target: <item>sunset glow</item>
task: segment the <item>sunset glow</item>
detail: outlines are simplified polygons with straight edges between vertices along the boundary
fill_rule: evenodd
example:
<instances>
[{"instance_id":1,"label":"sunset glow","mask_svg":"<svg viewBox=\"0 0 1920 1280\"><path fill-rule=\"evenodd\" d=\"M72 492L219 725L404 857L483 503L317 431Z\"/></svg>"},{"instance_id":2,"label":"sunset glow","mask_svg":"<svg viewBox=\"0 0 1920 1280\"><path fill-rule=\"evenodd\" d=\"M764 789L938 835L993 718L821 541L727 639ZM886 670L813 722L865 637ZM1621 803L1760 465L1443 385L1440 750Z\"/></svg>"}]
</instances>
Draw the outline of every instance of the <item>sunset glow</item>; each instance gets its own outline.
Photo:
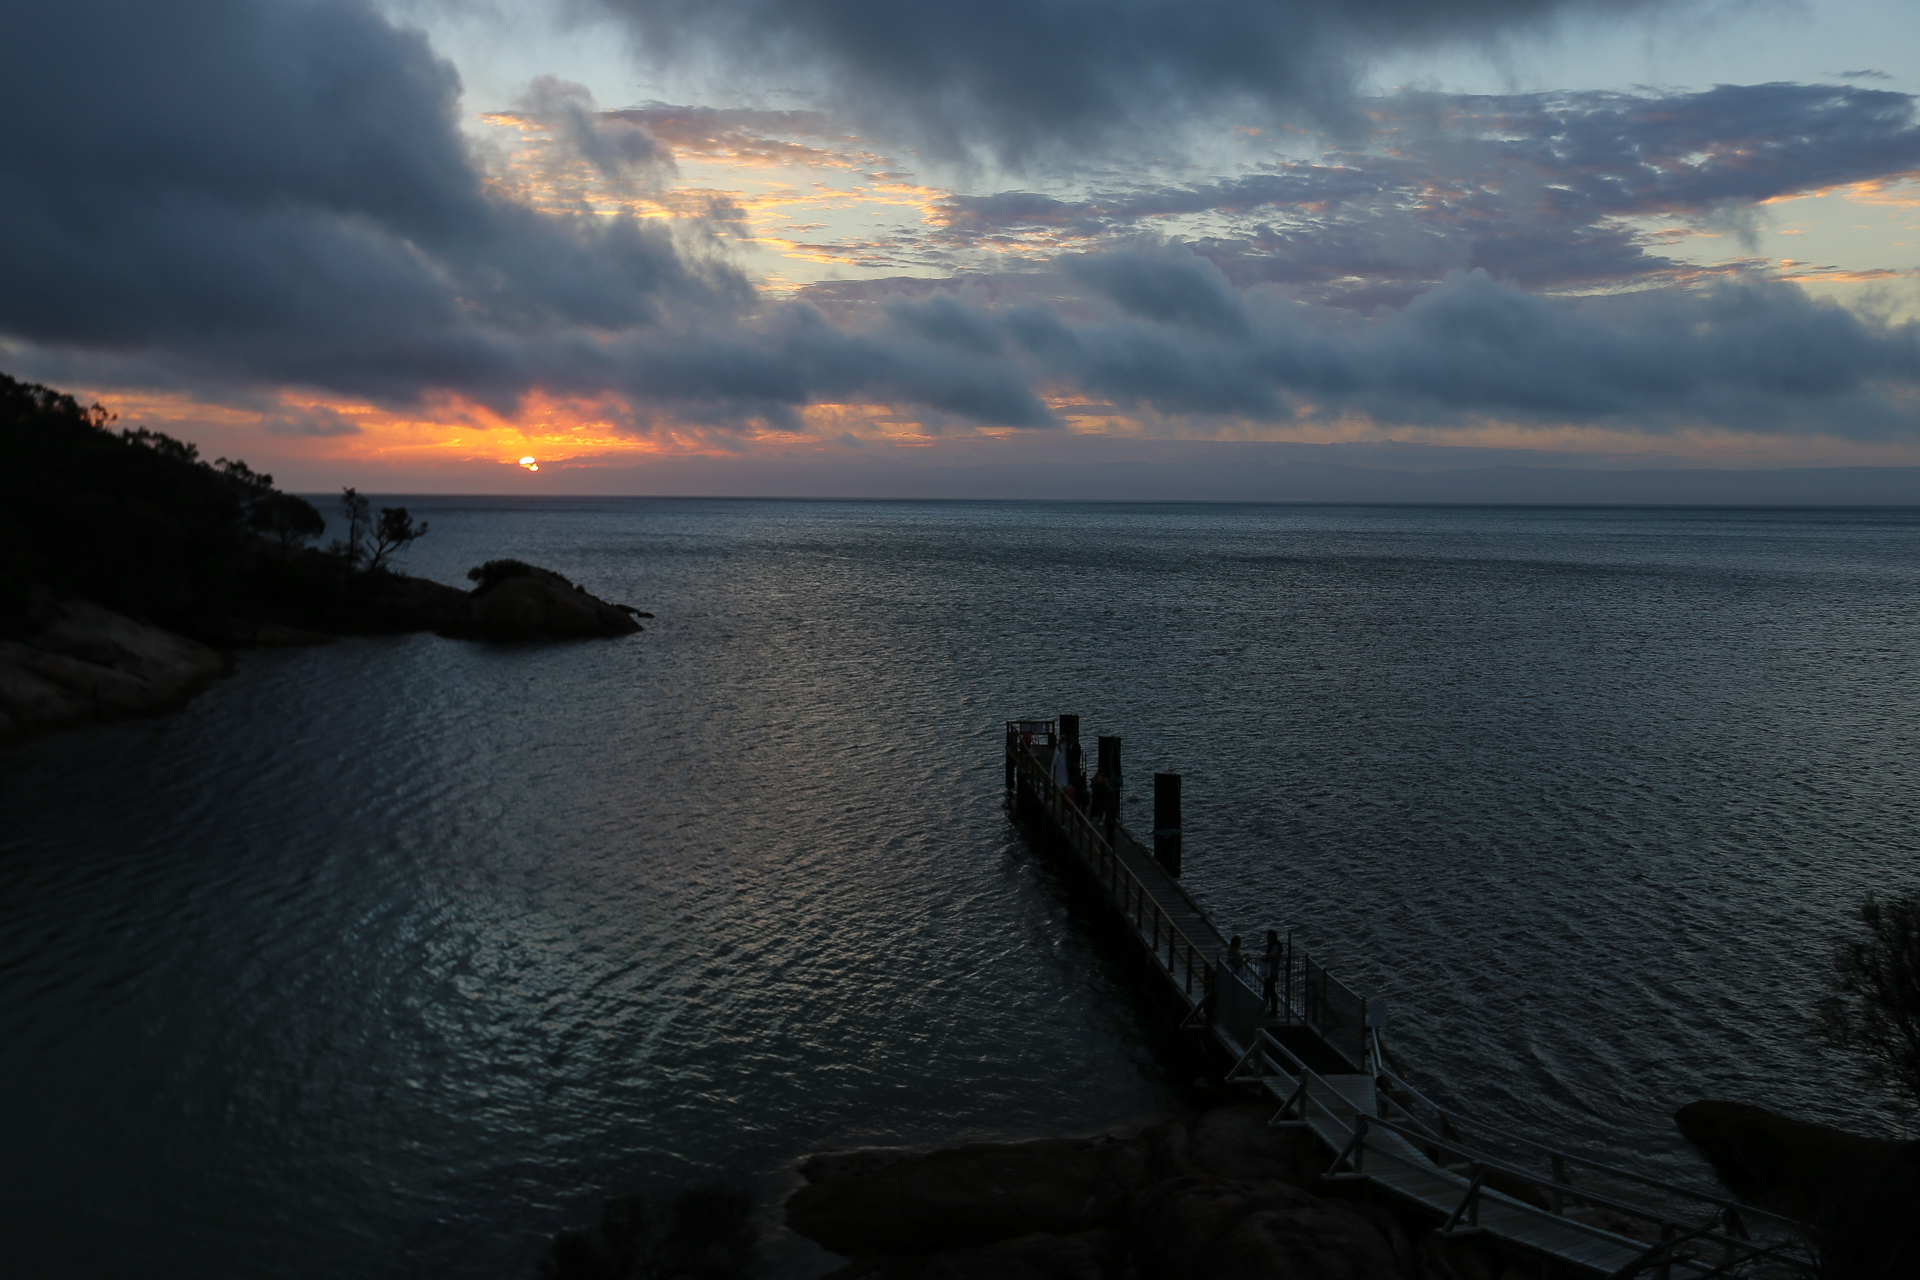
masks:
<instances>
[{"instance_id":1,"label":"sunset glow","mask_svg":"<svg viewBox=\"0 0 1920 1280\"><path fill-rule=\"evenodd\" d=\"M954 53L944 106L796 12L775 23L822 58L769 99L707 88L644 55L651 21L640 9L588 6L541 38L479 39L487 23L406 13L423 31L342 0L310 0L319 44L284 46L300 66L324 47L393 93L378 123L310 108L298 73L264 79L210 45L233 99L312 136L285 144L319 169L257 206L196 176L223 135L194 102L140 89L149 70L129 60L122 81L161 151L98 208L121 220L93 242L20 240L19 259L48 265L10 290L0 329L8 366L302 485L492 486L506 469L624 485L652 463L843 456L869 471L888 450L956 458L978 440L1051 454L1058 439L1327 443L1399 441L1459 452L1654 459L1660 465L1898 465L1920 460L1920 131L1900 50L1916 37L1864 0L1819 35L1780 35L1767 55L1690 51L1686 79L1649 71L1632 23L1586 32L1580 82L1548 44L1511 46L1498 76L1434 35L1378 52L1379 76L1311 88L1287 65L1225 88L1176 41L1088 55L1069 30L1033 19L1064 95L1016 79L966 30L902 10L885 21L903 45L938 27ZM153 211L191 207L232 230L138 257L132 249L179 233ZM687 55L710 71L752 69L690 18ZM1152 114L1122 66L1180 90L1171 117ZM61 183L27 174L20 190L58 201ZM60 319L68 295L97 300L79 319Z\"/></svg>"}]
</instances>

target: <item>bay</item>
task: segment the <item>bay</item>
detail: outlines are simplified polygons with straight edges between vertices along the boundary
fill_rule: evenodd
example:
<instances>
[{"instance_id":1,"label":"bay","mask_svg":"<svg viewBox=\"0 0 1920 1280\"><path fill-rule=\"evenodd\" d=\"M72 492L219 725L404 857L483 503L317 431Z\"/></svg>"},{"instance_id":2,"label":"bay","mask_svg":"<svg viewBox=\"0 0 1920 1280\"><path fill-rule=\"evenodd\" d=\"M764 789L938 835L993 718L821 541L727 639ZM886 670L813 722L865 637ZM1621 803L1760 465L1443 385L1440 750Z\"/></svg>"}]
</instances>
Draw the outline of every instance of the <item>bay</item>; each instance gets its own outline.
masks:
<instances>
[{"instance_id":1,"label":"bay","mask_svg":"<svg viewBox=\"0 0 1920 1280\"><path fill-rule=\"evenodd\" d=\"M238 671L174 717L72 733L0 754L0 1226L29 1275L530 1275L546 1234L594 1215L600 1196L721 1174L778 1194L794 1157L814 1146L1081 1131L1183 1104L1184 1071L1074 894L1000 809L1000 722L1073 710L1091 732L1122 733L1136 810L1155 768L1184 774L1188 885L1228 929L1291 928L1355 988L1391 1003L1390 1045L1430 1092L1533 1133L1677 1178L1704 1176L1667 1117L1692 1097L1735 1097L1862 1129L1898 1121L1809 1030L1830 942L1861 895L1914 882L1920 512L407 498L434 525L406 569L450 582L484 559L514 554L658 614L642 635L615 642L495 647L414 635L243 656ZM828 1262L787 1239L775 1262L798 1275Z\"/></svg>"}]
</instances>

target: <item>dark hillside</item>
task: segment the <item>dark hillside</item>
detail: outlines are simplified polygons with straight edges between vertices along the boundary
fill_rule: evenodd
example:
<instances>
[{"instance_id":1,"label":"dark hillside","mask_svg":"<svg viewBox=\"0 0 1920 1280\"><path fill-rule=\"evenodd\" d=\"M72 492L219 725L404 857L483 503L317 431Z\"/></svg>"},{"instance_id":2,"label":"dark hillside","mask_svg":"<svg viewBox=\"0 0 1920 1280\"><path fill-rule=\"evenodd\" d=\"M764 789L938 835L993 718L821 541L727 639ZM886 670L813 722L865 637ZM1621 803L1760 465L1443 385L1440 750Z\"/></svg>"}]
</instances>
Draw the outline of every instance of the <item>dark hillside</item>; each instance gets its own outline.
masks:
<instances>
[{"instance_id":1,"label":"dark hillside","mask_svg":"<svg viewBox=\"0 0 1920 1280\"><path fill-rule=\"evenodd\" d=\"M155 431L111 429L111 417L98 406L83 407L70 395L0 374L0 445L9 463L0 473L0 628L16 634L26 626L35 587L59 597L76 596L193 633L205 620L245 611L261 564L291 551L324 528L319 514L307 501L273 490L271 479L234 460L200 460L196 447Z\"/></svg>"}]
</instances>

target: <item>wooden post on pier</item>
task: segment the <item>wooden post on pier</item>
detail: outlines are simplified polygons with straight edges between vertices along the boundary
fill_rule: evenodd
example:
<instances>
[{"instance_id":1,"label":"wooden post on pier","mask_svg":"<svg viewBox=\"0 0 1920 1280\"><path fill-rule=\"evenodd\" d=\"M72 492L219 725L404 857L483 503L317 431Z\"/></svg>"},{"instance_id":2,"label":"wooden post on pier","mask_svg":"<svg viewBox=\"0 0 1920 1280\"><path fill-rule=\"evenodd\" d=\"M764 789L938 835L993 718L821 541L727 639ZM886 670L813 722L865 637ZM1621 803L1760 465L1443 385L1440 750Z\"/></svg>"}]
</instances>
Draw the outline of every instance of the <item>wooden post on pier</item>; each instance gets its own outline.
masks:
<instances>
[{"instance_id":1,"label":"wooden post on pier","mask_svg":"<svg viewBox=\"0 0 1920 1280\"><path fill-rule=\"evenodd\" d=\"M1154 803L1153 834L1155 859L1174 877L1180 877L1182 852L1181 811L1181 775L1176 773L1154 773Z\"/></svg>"}]
</instances>

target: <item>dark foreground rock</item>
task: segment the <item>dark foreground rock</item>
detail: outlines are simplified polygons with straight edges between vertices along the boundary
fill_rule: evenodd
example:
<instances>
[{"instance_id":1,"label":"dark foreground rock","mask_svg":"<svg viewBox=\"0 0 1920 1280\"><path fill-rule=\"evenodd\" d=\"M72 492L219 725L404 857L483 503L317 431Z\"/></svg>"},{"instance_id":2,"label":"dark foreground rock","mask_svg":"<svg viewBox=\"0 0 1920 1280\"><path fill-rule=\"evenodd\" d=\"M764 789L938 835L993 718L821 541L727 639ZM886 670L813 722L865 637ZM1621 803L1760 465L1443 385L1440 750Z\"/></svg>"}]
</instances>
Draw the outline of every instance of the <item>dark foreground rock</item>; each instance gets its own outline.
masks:
<instances>
[{"instance_id":1,"label":"dark foreground rock","mask_svg":"<svg viewBox=\"0 0 1920 1280\"><path fill-rule=\"evenodd\" d=\"M24 639L0 641L0 742L61 728L172 710L231 666L229 657L209 646L81 600L39 606L41 628Z\"/></svg>"},{"instance_id":2,"label":"dark foreground rock","mask_svg":"<svg viewBox=\"0 0 1920 1280\"><path fill-rule=\"evenodd\" d=\"M1837 1203L1856 1198L1865 1182L1906 1150L1909 1144L1862 1136L1781 1115L1761 1107L1732 1101L1706 1100L1684 1105L1674 1116L1681 1133L1707 1158L1721 1182L1734 1194L1756 1206L1811 1224L1826 1220Z\"/></svg>"},{"instance_id":3,"label":"dark foreground rock","mask_svg":"<svg viewBox=\"0 0 1920 1280\"><path fill-rule=\"evenodd\" d=\"M1474 1238L1439 1239L1428 1224L1342 1193L1348 1184L1322 1182L1327 1159L1301 1130L1267 1128L1270 1105L1226 1107L1125 1135L967 1146L928 1153L865 1151L815 1154L800 1166L806 1182L786 1203L787 1222L795 1231L853 1260L836 1275L842 1280L1204 1280L1510 1280L1524 1275Z\"/></svg>"},{"instance_id":4,"label":"dark foreground rock","mask_svg":"<svg viewBox=\"0 0 1920 1280\"><path fill-rule=\"evenodd\" d=\"M1795 1119L1749 1104L1707 1099L1681 1108L1674 1118L1682 1133L1706 1156L1724 1186L1745 1201L1812 1226L1821 1249L1821 1280L1882 1280L1920 1275L1920 1143L1877 1139Z\"/></svg>"}]
</instances>

